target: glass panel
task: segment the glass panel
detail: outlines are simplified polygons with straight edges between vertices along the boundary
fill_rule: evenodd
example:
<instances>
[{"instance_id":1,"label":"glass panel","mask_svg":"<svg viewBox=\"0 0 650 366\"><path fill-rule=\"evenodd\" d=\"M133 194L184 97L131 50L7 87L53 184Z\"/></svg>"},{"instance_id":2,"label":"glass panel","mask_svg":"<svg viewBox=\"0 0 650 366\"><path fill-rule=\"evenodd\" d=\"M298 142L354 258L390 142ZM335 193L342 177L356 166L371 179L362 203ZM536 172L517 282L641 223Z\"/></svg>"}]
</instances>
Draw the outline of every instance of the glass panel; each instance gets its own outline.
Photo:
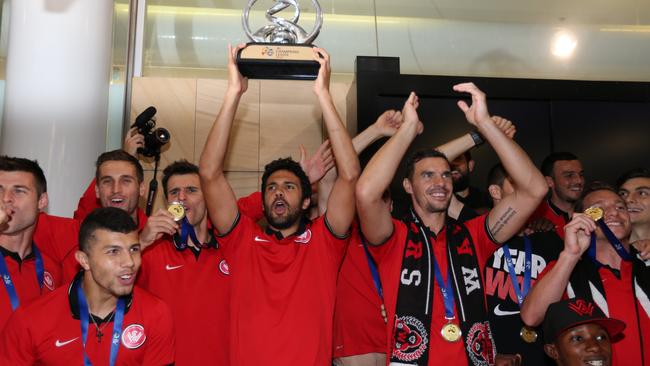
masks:
<instances>
[{"instance_id":1,"label":"glass panel","mask_svg":"<svg viewBox=\"0 0 650 366\"><path fill-rule=\"evenodd\" d=\"M0 0L0 133L2 130L2 124L4 108L5 94L6 72L6 65L8 45L9 17L10 17L10 1Z\"/></svg>"}]
</instances>

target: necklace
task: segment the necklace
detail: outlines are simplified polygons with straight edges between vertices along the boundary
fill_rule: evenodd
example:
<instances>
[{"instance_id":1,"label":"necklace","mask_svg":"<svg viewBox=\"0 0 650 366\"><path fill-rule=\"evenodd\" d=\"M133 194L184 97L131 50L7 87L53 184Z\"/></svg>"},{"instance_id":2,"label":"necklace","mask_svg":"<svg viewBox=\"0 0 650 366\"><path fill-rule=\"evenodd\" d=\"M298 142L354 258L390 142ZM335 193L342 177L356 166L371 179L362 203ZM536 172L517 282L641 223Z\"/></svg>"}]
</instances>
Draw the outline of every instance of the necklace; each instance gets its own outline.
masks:
<instances>
[{"instance_id":1,"label":"necklace","mask_svg":"<svg viewBox=\"0 0 650 366\"><path fill-rule=\"evenodd\" d=\"M115 313L116 312L112 312L110 316L104 323L101 327L97 324L96 320L94 315L90 314L90 317L96 329L96 334L98 342L99 343L101 343L101 339L104 334L102 331L108 324L112 319Z\"/></svg>"}]
</instances>

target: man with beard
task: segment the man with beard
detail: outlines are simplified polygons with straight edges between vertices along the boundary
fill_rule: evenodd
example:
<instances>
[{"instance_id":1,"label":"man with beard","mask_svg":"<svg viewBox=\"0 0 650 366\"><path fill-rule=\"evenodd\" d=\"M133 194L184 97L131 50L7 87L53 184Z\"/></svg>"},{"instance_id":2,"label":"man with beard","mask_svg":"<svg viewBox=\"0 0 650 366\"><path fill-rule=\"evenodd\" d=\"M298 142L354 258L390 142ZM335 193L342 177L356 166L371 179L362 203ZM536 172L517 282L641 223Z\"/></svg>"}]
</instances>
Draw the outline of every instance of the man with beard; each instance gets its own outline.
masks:
<instances>
[{"instance_id":1,"label":"man with beard","mask_svg":"<svg viewBox=\"0 0 650 366\"><path fill-rule=\"evenodd\" d=\"M176 335L176 365L230 365L228 347L230 316L230 268L213 234L199 177L199 167L184 160L172 163L163 170L162 185L167 204L171 207L180 205L182 216L175 217L167 210L161 209L149 218L140 236L141 245L152 245L143 252L141 269L136 283L160 298L170 306L174 320ZM262 216L262 206L260 193L238 200L240 211L254 220ZM188 311L188 305L195 309L209 309L209 311Z\"/></svg>"},{"instance_id":2,"label":"man with beard","mask_svg":"<svg viewBox=\"0 0 650 366\"><path fill-rule=\"evenodd\" d=\"M606 315L624 321L627 325L622 340L613 346L613 365L650 365L650 337L645 336L650 333L650 303L647 298L650 293L650 268L637 256L637 252L629 243L631 228L630 218L625 203L613 188L600 182L594 182L585 191L584 196L576 203L576 212L586 209L591 216L581 213L574 213L572 220L565 226L564 248L556 262L551 262L546 268L524 302L521 311L522 320L529 326L536 326L541 323L549 304L558 301L564 296L571 298L577 297L596 303Z\"/></svg>"},{"instance_id":3,"label":"man with beard","mask_svg":"<svg viewBox=\"0 0 650 366\"><path fill-rule=\"evenodd\" d=\"M635 242L639 240L650 240L650 170L642 168L637 168L625 173L618 179L617 183L619 194L626 202L632 226L632 232L630 238L630 242Z\"/></svg>"},{"instance_id":4,"label":"man with beard","mask_svg":"<svg viewBox=\"0 0 650 366\"><path fill-rule=\"evenodd\" d=\"M543 231L547 228L553 228L562 239L564 235L564 225L569 222L574 211L575 203L581 196L584 186L585 180L582 165L577 156L569 152L554 152L547 156L543 161L541 167L541 171L545 178L549 188L549 193L546 200L543 201L529 220L529 227L536 231Z\"/></svg>"},{"instance_id":5,"label":"man with beard","mask_svg":"<svg viewBox=\"0 0 650 366\"><path fill-rule=\"evenodd\" d=\"M452 182L449 162L443 154L433 150L418 151L407 161L407 173L402 185L411 198L411 218L404 221L394 220L381 200L382 193L389 185L407 148L423 128L417 114L418 98L412 92L402 110L404 122L396 133L373 157L366 167L357 185L357 204L362 232L377 263L383 287L388 320L387 335L387 349L391 362L398 364L420 365L467 364L493 364L497 359L485 306L482 270L489 255L502 243L516 233L542 198L546 190L544 179L522 149L499 129L489 115L485 95L472 82L453 86L455 91L470 94L472 98L471 107L463 101L457 103L470 124L474 125L494 149L514 182L515 193L505 198L487 214L463 223L458 223L447 217L447 210L452 194ZM510 356L510 361L515 362L516 356Z\"/></svg>"},{"instance_id":6,"label":"man with beard","mask_svg":"<svg viewBox=\"0 0 650 366\"><path fill-rule=\"evenodd\" d=\"M231 276L231 323L230 336L231 364L241 366L272 364L277 365L324 365L331 362L332 324L337 274L348 240L348 234L354 215L354 188L359 172L359 164L349 136L336 111L329 90L330 67L329 55L319 48L314 48L314 59L321 65L313 89L322 108L323 118L336 163L338 175L328 199L327 212L311 222L304 216L310 204L311 188L307 176L297 163L288 158L275 160L266 166L262 178L263 210L269 226L263 228L238 210L234 193L224 174L224 163L231 129L240 98L247 88L247 79L240 74L235 61L237 52L246 45L240 45L235 48L229 47L229 81L221 108L206 142L200 161L200 176L208 207L209 215L219 235L217 239L229 264L233 269Z\"/></svg>"},{"instance_id":7,"label":"man with beard","mask_svg":"<svg viewBox=\"0 0 650 366\"><path fill-rule=\"evenodd\" d=\"M450 162L453 182L453 188L456 198L467 207L473 210L478 214L486 213L492 207L490 197L488 194L476 187L470 186L470 175L474 169L475 162L472 158L470 151L466 152ZM478 136L476 133L471 136ZM493 118L497 118L495 115Z\"/></svg>"},{"instance_id":8,"label":"man with beard","mask_svg":"<svg viewBox=\"0 0 650 366\"><path fill-rule=\"evenodd\" d=\"M0 276L4 285L0 292L0 328L1 330L12 313L40 296L54 290L62 283L60 266L58 262L42 251L41 241L33 240L40 212L47 206L48 200L46 179L42 170L36 162L22 158L0 156L0 251L2 255L0 259Z\"/></svg>"},{"instance_id":9,"label":"man with beard","mask_svg":"<svg viewBox=\"0 0 650 366\"><path fill-rule=\"evenodd\" d=\"M100 208L89 214L81 225L79 236L79 250L74 254L83 268L68 287L62 287L15 312L0 336L0 365L78 365L83 364L136 365L171 365L174 361L174 341L172 319L168 307L159 299L145 291L134 286L136 274L141 262L137 227L129 215L122 210L114 208Z\"/></svg>"},{"instance_id":10,"label":"man with beard","mask_svg":"<svg viewBox=\"0 0 650 366\"><path fill-rule=\"evenodd\" d=\"M575 366L579 365L608 366L612 364L611 352L612 343L619 339L626 324L619 320L606 317L594 303L579 299L572 299L551 304L547 310L543 326L546 336L544 349L547 355L556 362L558 366Z\"/></svg>"}]
</instances>

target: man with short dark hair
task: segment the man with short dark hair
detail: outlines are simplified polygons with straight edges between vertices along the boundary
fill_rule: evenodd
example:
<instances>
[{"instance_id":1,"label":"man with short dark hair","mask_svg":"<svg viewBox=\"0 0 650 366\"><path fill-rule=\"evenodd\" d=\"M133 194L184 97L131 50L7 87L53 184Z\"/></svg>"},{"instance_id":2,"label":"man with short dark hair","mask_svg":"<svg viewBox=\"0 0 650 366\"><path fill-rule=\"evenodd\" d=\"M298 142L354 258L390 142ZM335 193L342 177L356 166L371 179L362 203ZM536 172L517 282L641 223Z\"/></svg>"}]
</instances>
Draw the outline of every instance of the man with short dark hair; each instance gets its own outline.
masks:
<instances>
[{"instance_id":1,"label":"man with short dark hair","mask_svg":"<svg viewBox=\"0 0 650 366\"><path fill-rule=\"evenodd\" d=\"M650 240L650 170L643 168L637 168L624 173L617 181L618 190L619 194L626 202L632 225L632 232L630 238L630 242L635 242L638 240Z\"/></svg>"},{"instance_id":2,"label":"man with short dark hair","mask_svg":"<svg viewBox=\"0 0 650 366\"><path fill-rule=\"evenodd\" d=\"M246 45L240 45L235 48L229 47L228 62L229 76L228 85L221 108L209 135L200 159L200 177L211 219L219 236L218 240L228 262L233 268L232 275L230 348L232 364L240 366L269 364L282 365L324 365L331 362L332 338L332 324L337 273L347 244L350 227L354 216L354 188L359 172L359 164L349 136L334 106L329 89L330 70L329 55L322 49L314 47L314 58L320 65L319 73L314 85L314 90L322 110L323 118L336 163L338 175L328 199L327 212L313 221L307 220L306 213L311 204L309 180L298 164L288 159L280 159L266 165L262 181L264 212L268 225L265 230L238 209L234 193L225 176L224 163L234 117L241 97L247 88L247 79L240 74L235 61L237 52Z\"/></svg>"},{"instance_id":3,"label":"man with short dark hair","mask_svg":"<svg viewBox=\"0 0 650 366\"><path fill-rule=\"evenodd\" d=\"M540 227L552 226L562 239L564 235L564 225L569 222L574 210L576 201L580 198L585 185L584 173L582 165L577 156L569 152L555 152L548 155L543 161L541 167L541 171L545 178L549 188L549 194L546 200L541 203L529 220L530 226L538 231Z\"/></svg>"},{"instance_id":4,"label":"man with short dark hair","mask_svg":"<svg viewBox=\"0 0 650 366\"><path fill-rule=\"evenodd\" d=\"M45 177L37 162L22 158L0 156L0 251L2 255L0 259L0 276L4 285L0 292L0 329L2 329L7 320L14 311L40 296L53 290L62 283L60 264L49 255L51 247L47 244L44 251L40 241L35 241L34 236L40 212L47 206L48 198Z\"/></svg>"},{"instance_id":5,"label":"man with short dark hair","mask_svg":"<svg viewBox=\"0 0 650 366\"><path fill-rule=\"evenodd\" d=\"M553 364L544 356L543 335L540 328L536 329L525 326L520 317L520 304L533 286L548 263L555 260L562 249L562 241L553 230L526 235L520 233L509 240L489 257L484 269L485 273L486 299L491 323L497 348L500 353L519 354L523 365L546 365ZM495 205L505 198L514 193L514 187L511 179L502 164L496 164L488 173L488 190Z\"/></svg>"},{"instance_id":6,"label":"man with short dark hair","mask_svg":"<svg viewBox=\"0 0 650 366\"><path fill-rule=\"evenodd\" d=\"M627 325L620 320L609 318L592 302L581 299L570 299L551 304L546 313L543 326L545 337L544 349L546 354L560 366L589 365L608 366L612 365L612 343L616 342Z\"/></svg>"},{"instance_id":7,"label":"man with short dark hair","mask_svg":"<svg viewBox=\"0 0 650 366\"><path fill-rule=\"evenodd\" d=\"M176 365L230 365L228 344L230 319L230 268L213 234L199 177L199 170L197 166L184 160L171 163L163 170L162 183L164 196L168 205L181 205L183 218L175 217L167 210L161 209L149 218L140 238L142 246L154 243L143 252L142 264L137 284L160 298L170 306L175 323L176 337ZM257 192L238 201L241 212L252 217L262 217L261 195ZM209 311L188 311L188 306L198 309L209 309Z\"/></svg>"},{"instance_id":8,"label":"man with short dark hair","mask_svg":"<svg viewBox=\"0 0 650 366\"><path fill-rule=\"evenodd\" d=\"M388 314L387 349L390 361L395 364L424 365L453 364L493 364L497 357L486 312L482 274L482 269L488 256L503 242L515 234L542 198L546 190L543 178L522 149L502 131L490 117L484 93L471 83L454 85L454 90L472 95L471 107L461 100L458 104L470 124L474 125L494 149L515 182L516 193L504 199L487 214L461 224L447 218L447 211L452 194L451 169L445 155L433 150L418 151L407 161L407 175L403 181L403 187L411 197L411 218L401 221L394 220L381 200L381 196L390 183L408 147L423 128L416 111L419 104L416 94L411 92L402 112L404 121L398 130L370 160L357 184L357 204L362 232L377 263L384 290L385 305Z\"/></svg>"},{"instance_id":9,"label":"man with short dark hair","mask_svg":"<svg viewBox=\"0 0 650 366\"><path fill-rule=\"evenodd\" d=\"M0 360L2 364L19 365L45 364L49 365L106 364L171 365L174 361L174 340L172 318L168 307L159 299L145 291L134 286L136 275L140 266L140 250L137 227L129 215L123 210L115 208L100 208L89 214L82 224L79 233L79 250L74 254L83 268L68 287L62 287L13 313L0 338Z\"/></svg>"},{"instance_id":10,"label":"man with short dark hair","mask_svg":"<svg viewBox=\"0 0 650 366\"><path fill-rule=\"evenodd\" d=\"M473 210L478 214L482 214L488 212L492 205L489 195L482 190L476 187L470 185L470 176L474 169L475 163L469 150L450 161L453 183L454 194L459 201L469 208ZM493 115L493 118L500 118Z\"/></svg>"},{"instance_id":11,"label":"man with short dark hair","mask_svg":"<svg viewBox=\"0 0 650 366\"><path fill-rule=\"evenodd\" d=\"M564 248L557 261L549 264L534 287L524 301L521 312L522 319L528 326L536 326L541 323L548 306L564 297L572 298L577 297L592 301L608 316L620 319L627 324L623 339L613 346L614 365L633 365L650 364L650 337L645 337L650 331L650 303L647 298L650 293L650 266L639 257L629 241L631 229L630 217L624 201L611 186L600 182L593 182L584 192L582 198L576 202L576 210L570 223L565 226ZM591 216L579 212L586 209Z\"/></svg>"}]
</instances>

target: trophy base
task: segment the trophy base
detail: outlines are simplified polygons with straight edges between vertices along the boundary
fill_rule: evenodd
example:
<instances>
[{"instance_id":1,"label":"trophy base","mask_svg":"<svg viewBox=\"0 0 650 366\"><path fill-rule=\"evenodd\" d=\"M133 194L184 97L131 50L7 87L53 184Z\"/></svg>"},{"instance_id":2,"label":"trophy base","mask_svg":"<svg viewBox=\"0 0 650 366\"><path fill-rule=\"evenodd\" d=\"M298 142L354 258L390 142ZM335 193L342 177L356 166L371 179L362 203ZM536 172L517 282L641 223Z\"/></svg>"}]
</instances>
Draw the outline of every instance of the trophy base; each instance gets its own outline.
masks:
<instances>
[{"instance_id":1,"label":"trophy base","mask_svg":"<svg viewBox=\"0 0 650 366\"><path fill-rule=\"evenodd\" d=\"M316 80L320 66L318 62L314 60L312 49L313 45L301 44L255 43L248 43L246 48L242 49L238 52L236 61L240 72L243 76L253 79L271 79L294 80Z\"/></svg>"}]
</instances>

